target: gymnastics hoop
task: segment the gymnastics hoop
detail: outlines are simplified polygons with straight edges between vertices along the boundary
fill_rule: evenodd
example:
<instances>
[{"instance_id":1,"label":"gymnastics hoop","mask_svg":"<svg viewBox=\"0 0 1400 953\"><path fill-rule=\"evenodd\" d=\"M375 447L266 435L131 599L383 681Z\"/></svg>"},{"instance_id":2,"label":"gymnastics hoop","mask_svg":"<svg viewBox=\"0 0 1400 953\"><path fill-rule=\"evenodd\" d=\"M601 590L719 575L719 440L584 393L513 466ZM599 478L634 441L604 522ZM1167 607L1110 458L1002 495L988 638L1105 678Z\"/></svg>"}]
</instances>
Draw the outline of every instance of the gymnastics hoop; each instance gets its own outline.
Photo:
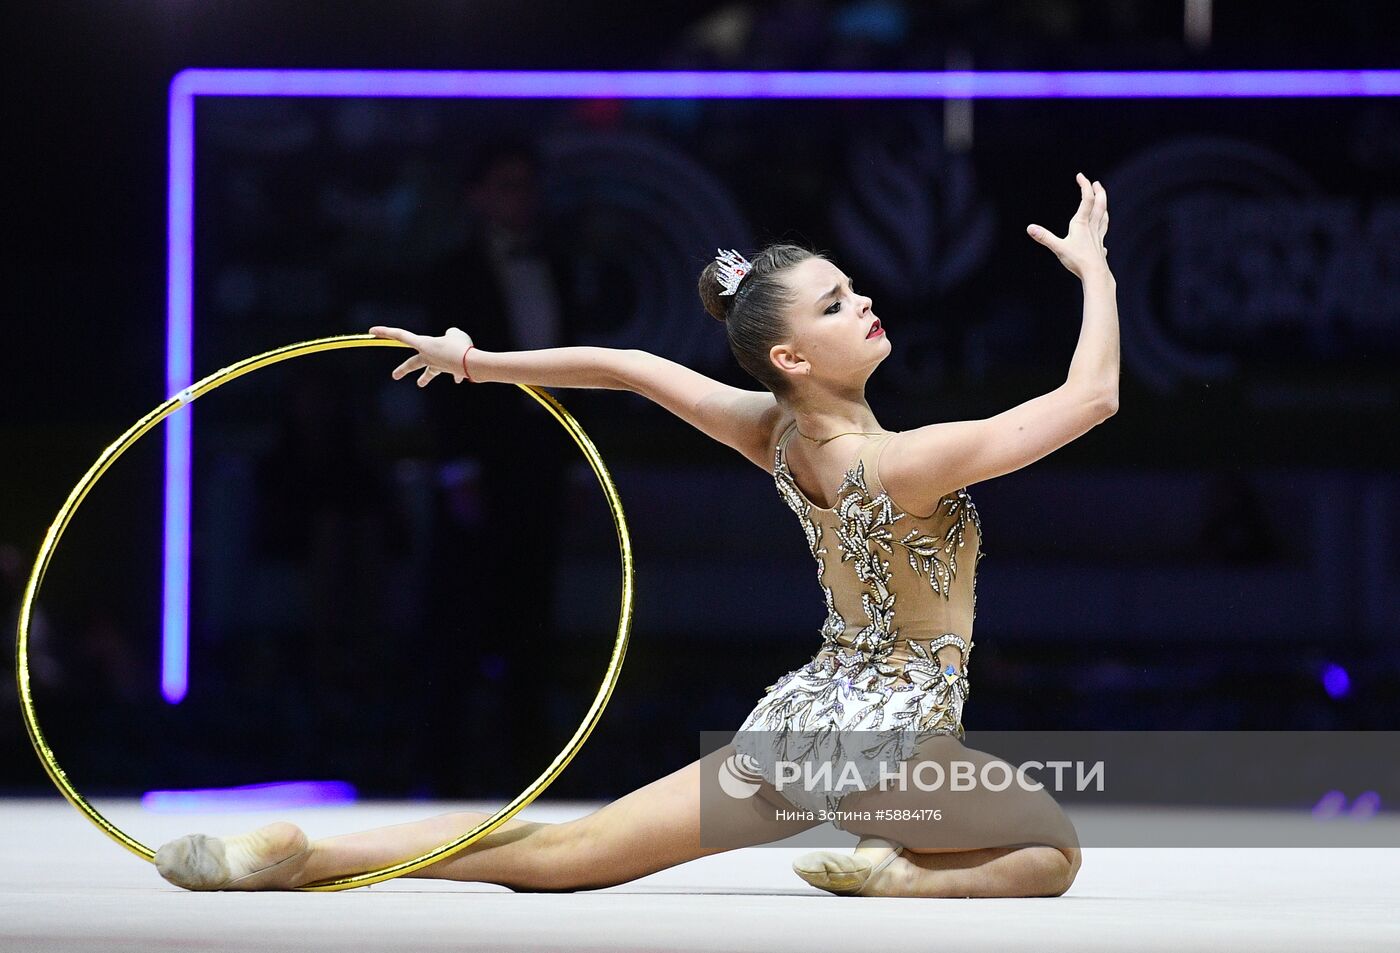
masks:
<instances>
[{"instance_id":1,"label":"gymnastics hoop","mask_svg":"<svg viewBox=\"0 0 1400 953\"><path fill-rule=\"evenodd\" d=\"M284 346L243 360L215 372L169 398L140 419L103 451L70 493L46 533L25 590L17 628L16 675L26 729L45 770L64 797L111 839L148 862L154 863L154 851L124 832L90 805L73 786L58 763L38 724L31 692L28 656L29 630L33 605L52 555L75 511L106 470L135 442L173 412L226 383L260 368L317 352L359 347L412 347L397 341L364 334L326 337ZM564 428L583 453L601 484L617 532L623 573L621 604L616 638L603 681L579 727L550 765L518 796L467 833L417 857L382 868L297 887L300 891L337 891L382 882L420 870L464 848L495 830L539 796L570 762L596 725L618 680L629 637L633 612L634 567L630 539L620 497L598 450L573 416L550 393L530 385L516 384L543 406Z\"/></svg>"}]
</instances>

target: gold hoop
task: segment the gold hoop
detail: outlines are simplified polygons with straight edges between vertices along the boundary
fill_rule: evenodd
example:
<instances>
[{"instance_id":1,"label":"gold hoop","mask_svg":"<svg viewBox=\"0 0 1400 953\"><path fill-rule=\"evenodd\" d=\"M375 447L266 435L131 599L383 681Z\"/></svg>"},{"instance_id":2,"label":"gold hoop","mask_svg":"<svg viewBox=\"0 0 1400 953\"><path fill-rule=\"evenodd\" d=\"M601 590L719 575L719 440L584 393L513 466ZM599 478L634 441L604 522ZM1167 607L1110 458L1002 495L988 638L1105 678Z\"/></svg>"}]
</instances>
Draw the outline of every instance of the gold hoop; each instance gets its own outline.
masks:
<instances>
[{"instance_id":1,"label":"gold hoop","mask_svg":"<svg viewBox=\"0 0 1400 953\"><path fill-rule=\"evenodd\" d=\"M46 533L25 590L17 628L16 675L25 727L45 770L65 798L109 837L145 861L154 863L154 851L124 832L91 806L73 786L57 762L39 726L30 687L28 644L32 607L57 543L79 505L107 469L135 442L173 412L225 383L264 367L317 352L357 347L410 347L399 342L366 334L327 337L285 346L246 359L212 373L147 413L104 450L70 493ZM387 867L310 884L295 889L309 891L337 891L381 882L420 870L464 848L498 828L541 794L571 761L596 724L618 681L632 623L634 571L630 539L620 497L598 450L572 415L550 393L530 385L516 384L557 419L581 450L600 482L617 532L623 573L621 605L615 643L603 681L580 726L552 762L520 795L467 833L420 856Z\"/></svg>"}]
</instances>

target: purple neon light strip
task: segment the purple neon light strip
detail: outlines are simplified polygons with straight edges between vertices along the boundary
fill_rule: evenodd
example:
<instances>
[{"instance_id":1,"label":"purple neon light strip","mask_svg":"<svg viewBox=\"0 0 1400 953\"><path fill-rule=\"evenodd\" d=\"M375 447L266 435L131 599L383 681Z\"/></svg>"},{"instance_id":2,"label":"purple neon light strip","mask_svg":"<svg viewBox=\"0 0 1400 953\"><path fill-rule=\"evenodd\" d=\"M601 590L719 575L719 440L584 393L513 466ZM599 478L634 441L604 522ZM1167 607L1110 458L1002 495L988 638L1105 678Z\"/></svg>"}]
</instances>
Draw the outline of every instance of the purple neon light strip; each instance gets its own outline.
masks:
<instances>
[{"instance_id":1,"label":"purple neon light strip","mask_svg":"<svg viewBox=\"0 0 1400 953\"><path fill-rule=\"evenodd\" d=\"M622 72L279 70L189 69L175 75L170 88L168 240L167 394L175 394L192 383L194 122L194 97L201 95L230 96L481 98L906 99L1344 97L1400 96L1400 70L1084 72ZM167 701L178 704L187 692L190 526L191 408L186 407L167 419L163 602L162 691Z\"/></svg>"},{"instance_id":2,"label":"purple neon light strip","mask_svg":"<svg viewBox=\"0 0 1400 953\"><path fill-rule=\"evenodd\" d=\"M358 798L354 785L339 781L303 781L299 782L278 782L225 788L149 791L142 796L141 803L145 810L162 813L234 812L278 809L306 806L352 803Z\"/></svg>"},{"instance_id":3,"label":"purple neon light strip","mask_svg":"<svg viewBox=\"0 0 1400 953\"><path fill-rule=\"evenodd\" d=\"M178 705L188 690L188 650L192 407L185 406L167 418L165 454L161 690L166 702ZM193 139L194 97L178 90L179 82L172 84L169 107L170 136L169 155L166 393L172 396L192 383L193 212Z\"/></svg>"},{"instance_id":4,"label":"purple neon light strip","mask_svg":"<svg viewBox=\"0 0 1400 953\"><path fill-rule=\"evenodd\" d=\"M946 98L1178 98L1360 96L1400 96L1400 70L1266 71L995 72L703 72L240 70L191 69L178 74L173 85L176 95L271 96L509 98L809 98L813 99Z\"/></svg>"}]
</instances>

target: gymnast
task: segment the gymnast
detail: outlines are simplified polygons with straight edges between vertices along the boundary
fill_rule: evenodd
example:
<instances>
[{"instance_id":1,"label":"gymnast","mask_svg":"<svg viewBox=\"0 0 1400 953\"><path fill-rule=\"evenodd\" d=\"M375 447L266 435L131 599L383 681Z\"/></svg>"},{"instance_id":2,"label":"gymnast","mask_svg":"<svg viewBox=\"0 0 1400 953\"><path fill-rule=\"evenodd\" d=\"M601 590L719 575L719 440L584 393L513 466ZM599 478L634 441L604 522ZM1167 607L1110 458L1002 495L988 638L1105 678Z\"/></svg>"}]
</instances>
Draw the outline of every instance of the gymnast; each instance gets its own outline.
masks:
<instances>
[{"instance_id":1,"label":"gymnast","mask_svg":"<svg viewBox=\"0 0 1400 953\"><path fill-rule=\"evenodd\" d=\"M751 771L758 795L706 804L707 820L723 830L724 846L701 836L701 762L695 761L578 819L553 824L513 819L457 853L406 876L499 884L516 891L573 891L621 884L722 850L777 841L818 825L813 807L840 807L843 828L861 838L853 852L815 851L798 858L793 870L807 882L834 894L907 897L1056 897L1070 888L1082 860L1074 829L1048 791L1021 788L955 797L909 789L808 790L778 783L774 739L796 734L890 738L899 760L911 764L995 763L995 757L963 746L962 708L966 697L982 525L966 486L1021 469L1086 433L1118 410L1119 352L1115 281L1106 262L1107 198L1103 185L1080 174L1080 202L1063 238L1036 224L1026 230L1083 283L1083 324L1063 385L987 419L932 423L896 433L883 429L865 398L866 381L893 349L889 332L846 273L824 255L790 244L774 244L748 257L724 251L699 275L699 292L707 312L724 323L732 352L763 390L736 389L646 351L582 346L511 352L484 351L456 327L437 337L377 326L370 333L409 345L417 352L392 371L395 380L417 371L420 388L444 373L456 381L625 390L644 395L773 475L780 498L796 515L814 559L827 614L817 655L769 685L723 755ZM287 821L233 836L187 835L161 846L154 859L162 877L191 890L286 890L401 862L460 837L490 815L455 811L405 824L314 840ZM907 819L935 802L945 810L937 822Z\"/></svg>"}]
</instances>

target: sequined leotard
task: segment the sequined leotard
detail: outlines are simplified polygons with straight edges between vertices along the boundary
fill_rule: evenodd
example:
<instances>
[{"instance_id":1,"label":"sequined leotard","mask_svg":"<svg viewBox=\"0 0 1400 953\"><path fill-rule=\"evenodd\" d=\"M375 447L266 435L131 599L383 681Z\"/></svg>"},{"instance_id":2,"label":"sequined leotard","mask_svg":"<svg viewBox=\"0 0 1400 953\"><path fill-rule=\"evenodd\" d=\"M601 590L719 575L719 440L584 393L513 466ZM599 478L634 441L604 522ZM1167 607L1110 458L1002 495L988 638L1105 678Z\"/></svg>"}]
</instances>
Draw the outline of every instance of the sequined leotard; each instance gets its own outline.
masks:
<instances>
[{"instance_id":1,"label":"sequined leotard","mask_svg":"<svg viewBox=\"0 0 1400 953\"><path fill-rule=\"evenodd\" d=\"M822 646L812 660L771 684L741 726L734 743L773 782L773 761L811 754L813 738L823 737L822 756L842 756L840 737L857 731L863 742L878 736L883 757L908 758L920 739L936 733L962 736L961 712L969 691L968 672L976 598L976 569L982 555L980 517L965 487L943 497L932 515L921 517L904 511L892 501L879 480L879 460L893 432L868 440L839 487L833 508L816 507L797 487L784 456L795 424L785 430L775 449L774 475L779 494L798 517L814 559L828 615L821 629ZM952 644L962 652L962 669L940 664L937 650ZM836 808L840 796L809 796L806 807ZM803 796L788 789L784 796L798 804ZM875 768L862 766L862 777Z\"/></svg>"}]
</instances>

